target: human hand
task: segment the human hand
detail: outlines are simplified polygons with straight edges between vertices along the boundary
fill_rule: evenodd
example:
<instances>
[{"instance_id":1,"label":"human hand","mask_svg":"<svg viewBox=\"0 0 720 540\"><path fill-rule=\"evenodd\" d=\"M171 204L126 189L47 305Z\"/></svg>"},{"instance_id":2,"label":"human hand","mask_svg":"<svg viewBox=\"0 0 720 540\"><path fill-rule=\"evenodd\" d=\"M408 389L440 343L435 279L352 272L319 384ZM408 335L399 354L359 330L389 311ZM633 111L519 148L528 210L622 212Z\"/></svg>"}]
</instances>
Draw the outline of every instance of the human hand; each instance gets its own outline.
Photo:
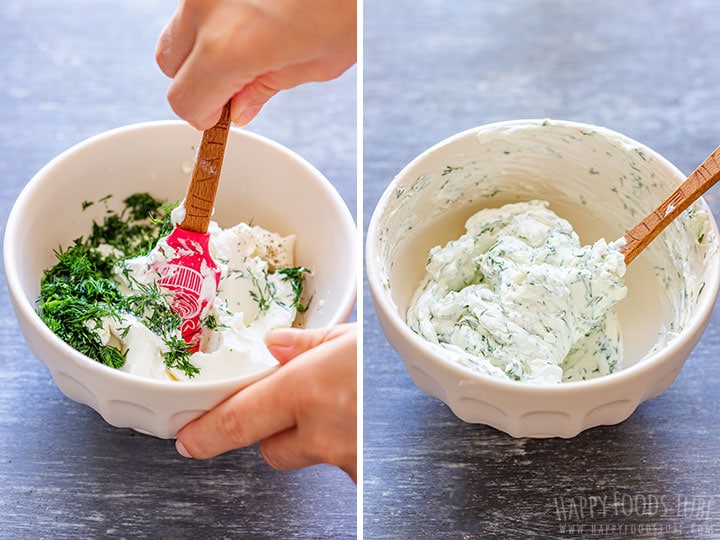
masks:
<instances>
[{"instance_id":1,"label":"human hand","mask_svg":"<svg viewBox=\"0 0 720 540\"><path fill-rule=\"evenodd\" d=\"M356 0L181 0L178 8L161 34L156 49L156 59L161 70L173 80L168 92L168 100L177 114L198 129L208 129L218 121L224 104L231 99L231 119L238 125L245 125L255 117L263 105L280 90L291 88L306 82L330 80L340 75L356 61Z\"/></svg>"},{"instance_id":2,"label":"human hand","mask_svg":"<svg viewBox=\"0 0 720 540\"><path fill-rule=\"evenodd\" d=\"M281 365L275 372L240 391L201 417L182 428L177 436L177 451L186 457L205 459L233 449L248 446L259 440L260 454L271 467L281 470L293 470L319 463L333 464L345 470L356 483L357 465L357 392L356 388L357 340L355 323L319 329L278 329L267 334L266 343Z\"/></svg>"}]
</instances>

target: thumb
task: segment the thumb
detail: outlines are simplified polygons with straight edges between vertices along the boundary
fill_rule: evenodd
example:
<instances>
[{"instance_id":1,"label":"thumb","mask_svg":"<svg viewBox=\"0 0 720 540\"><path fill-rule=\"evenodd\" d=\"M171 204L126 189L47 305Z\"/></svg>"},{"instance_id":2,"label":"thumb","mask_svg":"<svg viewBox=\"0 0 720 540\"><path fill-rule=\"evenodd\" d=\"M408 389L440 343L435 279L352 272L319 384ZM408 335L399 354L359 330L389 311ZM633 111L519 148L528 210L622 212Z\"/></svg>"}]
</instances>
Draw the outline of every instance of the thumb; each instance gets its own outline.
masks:
<instances>
[{"instance_id":1,"label":"thumb","mask_svg":"<svg viewBox=\"0 0 720 540\"><path fill-rule=\"evenodd\" d=\"M258 77L233 96L231 102L231 118L233 123L241 128L246 125L255 118L265 103L282 89L267 80L267 77Z\"/></svg>"},{"instance_id":2,"label":"thumb","mask_svg":"<svg viewBox=\"0 0 720 540\"><path fill-rule=\"evenodd\" d=\"M283 328L272 330L265 335L264 339L267 346L273 356L282 364L284 364L303 353L318 346L323 343L331 341L351 330L351 324L344 324L335 326L313 329Z\"/></svg>"},{"instance_id":3,"label":"thumb","mask_svg":"<svg viewBox=\"0 0 720 540\"><path fill-rule=\"evenodd\" d=\"M231 101L231 118L233 123L242 128L255 118L265 104L280 91L289 89L311 81L318 81L327 80L339 75L343 70L324 72L328 69L323 62L309 62L289 66L258 76L234 95Z\"/></svg>"}]
</instances>

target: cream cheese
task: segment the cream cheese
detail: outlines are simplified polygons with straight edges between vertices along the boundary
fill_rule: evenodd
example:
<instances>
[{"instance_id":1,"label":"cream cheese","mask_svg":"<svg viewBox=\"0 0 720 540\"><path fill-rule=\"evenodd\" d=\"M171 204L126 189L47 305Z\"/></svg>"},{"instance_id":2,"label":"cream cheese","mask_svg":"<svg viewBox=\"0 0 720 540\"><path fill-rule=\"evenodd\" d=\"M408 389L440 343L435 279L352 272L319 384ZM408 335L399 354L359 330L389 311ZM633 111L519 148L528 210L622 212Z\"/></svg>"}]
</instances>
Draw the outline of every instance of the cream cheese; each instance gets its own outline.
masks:
<instances>
[{"instance_id":1,"label":"cream cheese","mask_svg":"<svg viewBox=\"0 0 720 540\"><path fill-rule=\"evenodd\" d=\"M191 378L182 370L165 367L164 355L168 350L167 345L138 319L130 314L119 319L105 318L101 328L96 331L103 344L118 346L126 355L126 361L121 370L142 376L161 379L204 381L230 378L274 366L277 362L264 344L263 337L266 332L274 328L291 326L297 314L293 284L275 269L293 266L294 236L282 236L259 227L242 223L223 230L213 221L210 226L210 254L220 270L220 281L216 297L201 316L205 321L199 351L190 356L190 362L199 369L199 373ZM121 261L118 265L116 274L124 294L137 294L142 286L154 285L159 276L156 270L158 264L172 259L176 253L161 242L147 255Z\"/></svg>"},{"instance_id":2,"label":"cream cheese","mask_svg":"<svg viewBox=\"0 0 720 540\"><path fill-rule=\"evenodd\" d=\"M466 221L466 233L444 246L431 249L426 267L427 273L417 289L407 312L407 323L419 335L443 348L448 358L488 375L519 381L545 383L587 379L612 372L621 362L622 349L619 325L612 307L627 294L624 283L625 265L622 253L602 239L589 246L582 246L571 225L551 211L545 201L531 201L482 210Z\"/></svg>"}]
</instances>

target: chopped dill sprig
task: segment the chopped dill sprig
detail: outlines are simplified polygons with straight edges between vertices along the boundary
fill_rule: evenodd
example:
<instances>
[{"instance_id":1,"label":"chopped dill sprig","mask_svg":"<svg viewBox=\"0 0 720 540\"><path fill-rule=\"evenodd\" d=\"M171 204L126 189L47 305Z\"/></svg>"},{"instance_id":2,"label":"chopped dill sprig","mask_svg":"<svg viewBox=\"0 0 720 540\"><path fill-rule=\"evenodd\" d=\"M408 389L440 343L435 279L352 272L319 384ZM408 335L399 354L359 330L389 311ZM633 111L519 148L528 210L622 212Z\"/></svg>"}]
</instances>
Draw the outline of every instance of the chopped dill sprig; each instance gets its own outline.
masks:
<instances>
[{"instance_id":1,"label":"chopped dill sprig","mask_svg":"<svg viewBox=\"0 0 720 540\"><path fill-rule=\"evenodd\" d=\"M259 277L251 273L250 278L255 289L248 292L256 303L260 312L269 310L271 303L276 300L276 289L274 284L269 281L267 271L263 271L263 277Z\"/></svg>"},{"instance_id":2,"label":"chopped dill sprig","mask_svg":"<svg viewBox=\"0 0 720 540\"><path fill-rule=\"evenodd\" d=\"M204 318L200 320L201 326L211 330L216 330L219 328L225 328L228 326L225 324L219 324L215 315L209 314Z\"/></svg>"},{"instance_id":3,"label":"chopped dill sprig","mask_svg":"<svg viewBox=\"0 0 720 540\"><path fill-rule=\"evenodd\" d=\"M282 305L287 305L277 299L277 292L275 283L268 279L268 273L266 270L261 277L251 274L250 276L254 289L248 293L257 304L260 312L269 310L272 301ZM293 299L289 306L296 308L298 312L304 312L308 309L308 305L304 305L300 300L303 290L305 274L311 272L307 268L300 266L296 267L277 267L276 273L282 275L282 280L290 282L293 294Z\"/></svg>"},{"instance_id":4,"label":"chopped dill sprig","mask_svg":"<svg viewBox=\"0 0 720 540\"><path fill-rule=\"evenodd\" d=\"M310 272L308 268L301 266L293 267L277 268L277 272L283 276L283 280L290 281L294 296L293 301L291 305L297 309L300 313L305 312L308 308L312 298L306 304L302 304L300 300L303 290L305 273L306 274Z\"/></svg>"},{"instance_id":5,"label":"chopped dill sprig","mask_svg":"<svg viewBox=\"0 0 720 540\"><path fill-rule=\"evenodd\" d=\"M164 355L165 365L169 368L175 368L181 370L190 378L198 374L200 370L195 365L190 362L190 345L183 340L182 337L174 336L164 342L169 346L169 351Z\"/></svg>"},{"instance_id":6,"label":"chopped dill sprig","mask_svg":"<svg viewBox=\"0 0 720 540\"><path fill-rule=\"evenodd\" d=\"M106 215L101 223L93 222L92 232L88 239L89 244L94 247L104 244L110 245L123 253L123 258L129 258L145 254L150 251L160 238L167 235L172 227L170 220L170 213L171 207L153 197L147 193L138 193L124 200L124 208L120 213L111 212Z\"/></svg>"}]
</instances>

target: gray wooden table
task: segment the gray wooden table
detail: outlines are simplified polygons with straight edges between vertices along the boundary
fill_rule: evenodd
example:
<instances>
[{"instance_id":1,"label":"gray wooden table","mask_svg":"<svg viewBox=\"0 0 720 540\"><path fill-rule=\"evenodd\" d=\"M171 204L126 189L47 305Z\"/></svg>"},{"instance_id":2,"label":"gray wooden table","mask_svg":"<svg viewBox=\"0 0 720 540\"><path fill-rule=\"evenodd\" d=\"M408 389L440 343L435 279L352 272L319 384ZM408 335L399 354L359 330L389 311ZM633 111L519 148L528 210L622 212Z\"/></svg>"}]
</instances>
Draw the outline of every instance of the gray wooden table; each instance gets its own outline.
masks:
<instances>
[{"instance_id":1,"label":"gray wooden table","mask_svg":"<svg viewBox=\"0 0 720 540\"><path fill-rule=\"evenodd\" d=\"M554 0L455 1L419 0L365 0L364 135L364 224L389 181L416 154L453 133L496 120L547 117L600 124L624 133L654 148L688 173L720 143L719 3L711 1L635 0L564 1ZM592 429L571 440L516 440L485 426L465 424L454 417L446 406L417 389L381 333L367 291L364 296L364 529L366 538L501 538L720 538L720 313L716 311L707 331L674 384L660 396L644 404L622 425ZM720 218L717 187L706 198Z\"/></svg>"},{"instance_id":2,"label":"gray wooden table","mask_svg":"<svg viewBox=\"0 0 720 540\"><path fill-rule=\"evenodd\" d=\"M47 370L26 348L12 313L3 275L0 287L0 538L354 538L356 530L356 488L343 472L323 465L292 473L276 472L266 466L253 447L204 462L187 460L176 454L173 443L108 426L93 410L68 400L56 389ZM3 0L0 4L0 218L3 228L13 201L29 178L55 155L83 139L110 128L141 121L175 118L164 97L169 82L154 64L154 42L177 2L156 0L71 0L60 2L45 0ZM249 128L273 139L303 155L333 181L351 209L356 207L356 135L355 69L337 81L300 88L277 97Z\"/></svg>"}]
</instances>

